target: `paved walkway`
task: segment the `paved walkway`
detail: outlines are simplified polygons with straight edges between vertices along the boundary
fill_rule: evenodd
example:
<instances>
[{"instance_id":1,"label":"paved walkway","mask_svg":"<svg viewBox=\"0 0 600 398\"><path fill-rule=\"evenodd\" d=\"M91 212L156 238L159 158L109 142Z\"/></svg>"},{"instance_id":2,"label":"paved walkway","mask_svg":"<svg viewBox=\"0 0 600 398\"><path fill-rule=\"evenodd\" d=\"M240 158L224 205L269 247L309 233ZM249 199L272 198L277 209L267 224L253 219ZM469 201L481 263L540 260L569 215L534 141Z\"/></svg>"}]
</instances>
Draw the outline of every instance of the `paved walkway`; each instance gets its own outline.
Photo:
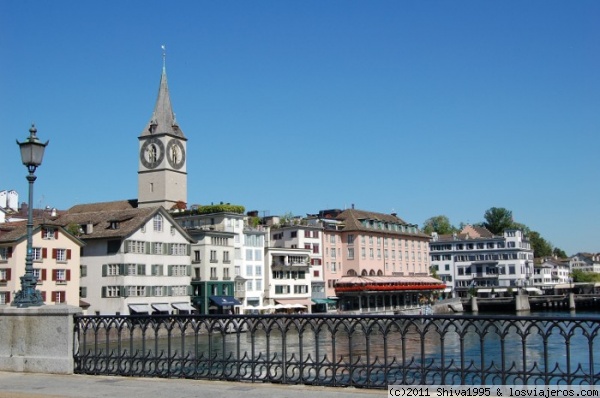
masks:
<instances>
[{"instance_id":1,"label":"paved walkway","mask_svg":"<svg viewBox=\"0 0 600 398\"><path fill-rule=\"evenodd\" d=\"M350 388L315 387L311 386L229 382L178 379L142 378L130 378L105 376L63 375L0 372L0 398L41 398L74 397L149 398L160 397L177 398L202 397L219 398L223 397L260 398L268 398L272 397L281 398L334 398L387 397L387 390L370 390Z\"/></svg>"}]
</instances>

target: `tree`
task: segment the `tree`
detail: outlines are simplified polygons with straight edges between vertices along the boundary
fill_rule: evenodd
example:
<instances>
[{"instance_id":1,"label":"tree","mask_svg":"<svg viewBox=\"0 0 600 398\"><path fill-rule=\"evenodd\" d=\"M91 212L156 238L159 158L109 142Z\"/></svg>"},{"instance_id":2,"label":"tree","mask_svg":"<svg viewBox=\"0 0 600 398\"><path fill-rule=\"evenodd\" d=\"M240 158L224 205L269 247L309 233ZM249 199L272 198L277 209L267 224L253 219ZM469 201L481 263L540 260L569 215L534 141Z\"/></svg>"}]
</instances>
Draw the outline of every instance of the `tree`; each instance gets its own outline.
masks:
<instances>
[{"instance_id":1,"label":"tree","mask_svg":"<svg viewBox=\"0 0 600 398\"><path fill-rule=\"evenodd\" d=\"M448 217L444 215L439 215L430 218L424 222L422 229L424 233L429 234L433 232L437 232L439 234L451 234L457 231L455 227L451 225Z\"/></svg>"},{"instance_id":2,"label":"tree","mask_svg":"<svg viewBox=\"0 0 600 398\"><path fill-rule=\"evenodd\" d=\"M573 279L573 282L582 282L586 283L593 282L600 282L600 275L599 273L580 271L582 270L573 270L572 274L571 275Z\"/></svg>"},{"instance_id":3,"label":"tree","mask_svg":"<svg viewBox=\"0 0 600 398\"><path fill-rule=\"evenodd\" d=\"M543 238L541 236L539 232L535 231L530 231L528 236L531 247L533 249L535 258L546 257L552 256L553 252L552 245Z\"/></svg>"},{"instance_id":4,"label":"tree","mask_svg":"<svg viewBox=\"0 0 600 398\"><path fill-rule=\"evenodd\" d=\"M566 258L568 257L565 251L556 247L553 250L553 255L557 258Z\"/></svg>"},{"instance_id":5,"label":"tree","mask_svg":"<svg viewBox=\"0 0 600 398\"><path fill-rule=\"evenodd\" d=\"M512 211L502 208L492 207L485 212L484 217L485 220L482 225L495 235L498 235L503 233L505 229L509 229L514 227L514 224L512 216Z\"/></svg>"}]
</instances>

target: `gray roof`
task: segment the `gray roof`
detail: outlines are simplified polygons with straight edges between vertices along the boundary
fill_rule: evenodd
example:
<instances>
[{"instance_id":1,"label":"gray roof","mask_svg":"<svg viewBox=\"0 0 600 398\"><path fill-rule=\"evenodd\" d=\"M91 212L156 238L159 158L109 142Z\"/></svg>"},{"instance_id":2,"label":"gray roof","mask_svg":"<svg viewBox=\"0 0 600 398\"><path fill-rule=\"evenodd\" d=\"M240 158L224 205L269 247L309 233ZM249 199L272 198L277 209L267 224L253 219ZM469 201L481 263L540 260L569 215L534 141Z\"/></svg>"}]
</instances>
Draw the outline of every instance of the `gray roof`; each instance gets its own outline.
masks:
<instances>
[{"instance_id":1,"label":"gray roof","mask_svg":"<svg viewBox=\"0 0 600 398\"><path fill-rule=\"evenodd\" d=\"M125 200L121 201L93 203L89 204L83 204L74 206L66 212L57 217L53 222L58 225L66 226L70 224L76 224L81 226L85 226L90 224L94 227L79 237L84 240L89 239L106 239L110 238L121 239L126 238L138 230L153 217L156 213L160 213L166 218L171 220L172 225L180 231L185 236L188 241L193 242L193 240L186 231L177 224L166 210L162 206L137 208L137 201L131 200ZM115 221L118 226L114 228Z\"/></svg>"},{"instance_id":2,"label":"gray roof","mask_svg":"<svg viewBox=\"0 0 600 398\"><path fill-rule=\"evenodd\" d=\"M167 81L166 68L163 67L156 104L151 118L139 137L143 137L151 135L172 135L184 139L186 138L177 123L175 115L172 108Z\"/></svg>"},{"instance_id":3,"label":"gray roof","mask_svg":"<svg viewBox=\"0 0 600 398\"><path fill-rule=\"evenodd\" d=\"M382 230L365 227L362 224L361 220L367 219L368 220L376 220L391 224L406 225L410 225L394 214L389 214L372 212L354 209L347 209L340 213L336 218L336 220L343 221L343 231L352 231L357 230L361 231L378 232L400 235L407 235L426 238L429 240L430 236L421 232L414 233L388 230Z\"/></svg>"}]
</instances>

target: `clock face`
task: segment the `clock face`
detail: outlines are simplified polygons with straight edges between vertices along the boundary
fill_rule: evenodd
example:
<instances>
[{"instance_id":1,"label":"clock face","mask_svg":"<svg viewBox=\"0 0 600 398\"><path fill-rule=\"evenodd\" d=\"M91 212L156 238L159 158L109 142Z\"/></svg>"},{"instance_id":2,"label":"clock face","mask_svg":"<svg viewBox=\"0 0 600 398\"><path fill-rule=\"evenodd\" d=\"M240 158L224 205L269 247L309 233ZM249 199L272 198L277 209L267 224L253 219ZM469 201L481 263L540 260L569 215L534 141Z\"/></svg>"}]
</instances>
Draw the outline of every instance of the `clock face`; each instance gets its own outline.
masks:
<instances>
[{"instance_id":1,"label":"clock face","mask_svg":"<svg viewBox=\"0 0 600 398\"><path fill-rule=\"evenodd\" d=\"M167 155L167 159L171 167L175 169L180 169L183 165L185 161L185 150L183 145L178 139L172 139L168 142L166 151Z\"/></svg>"},{"instance_id":2,"label":"clock face","mask_svg":"<svg viewBox=\"0 0 600 398\"><path fill-rule=\"evenodd\" d=\"M140 159L145 168L153 169L157 167L162 161L164 157L165 153L164 148L164 144L159 140L155 138L151 138L144 142L140 151Z\"/></svg>"}]
</instances>

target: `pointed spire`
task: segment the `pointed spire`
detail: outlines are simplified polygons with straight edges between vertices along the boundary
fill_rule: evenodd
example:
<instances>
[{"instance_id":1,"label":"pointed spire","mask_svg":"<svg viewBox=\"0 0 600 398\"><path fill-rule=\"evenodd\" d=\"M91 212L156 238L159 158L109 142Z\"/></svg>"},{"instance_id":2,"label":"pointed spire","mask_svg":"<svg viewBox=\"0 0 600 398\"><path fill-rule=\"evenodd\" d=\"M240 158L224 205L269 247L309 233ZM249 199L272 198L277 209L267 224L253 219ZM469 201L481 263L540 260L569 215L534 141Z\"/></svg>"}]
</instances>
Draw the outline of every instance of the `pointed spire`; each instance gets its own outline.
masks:
<instances>
[{"instance_id":1,"label":"pointed spire","mask_svg":"<svg viewBox=\"0 0 600 398\"><path fill-rule=\"evenodd\" d=\"M165 45L161 46L163 53L163 65L161 77L158 94L152 117L141 136L160 134L169 134L181 137L185 137L177 124L174 112L173 112L171 103L167 81L166 66L166 54Z\"/></svg>"}]
</instances>

